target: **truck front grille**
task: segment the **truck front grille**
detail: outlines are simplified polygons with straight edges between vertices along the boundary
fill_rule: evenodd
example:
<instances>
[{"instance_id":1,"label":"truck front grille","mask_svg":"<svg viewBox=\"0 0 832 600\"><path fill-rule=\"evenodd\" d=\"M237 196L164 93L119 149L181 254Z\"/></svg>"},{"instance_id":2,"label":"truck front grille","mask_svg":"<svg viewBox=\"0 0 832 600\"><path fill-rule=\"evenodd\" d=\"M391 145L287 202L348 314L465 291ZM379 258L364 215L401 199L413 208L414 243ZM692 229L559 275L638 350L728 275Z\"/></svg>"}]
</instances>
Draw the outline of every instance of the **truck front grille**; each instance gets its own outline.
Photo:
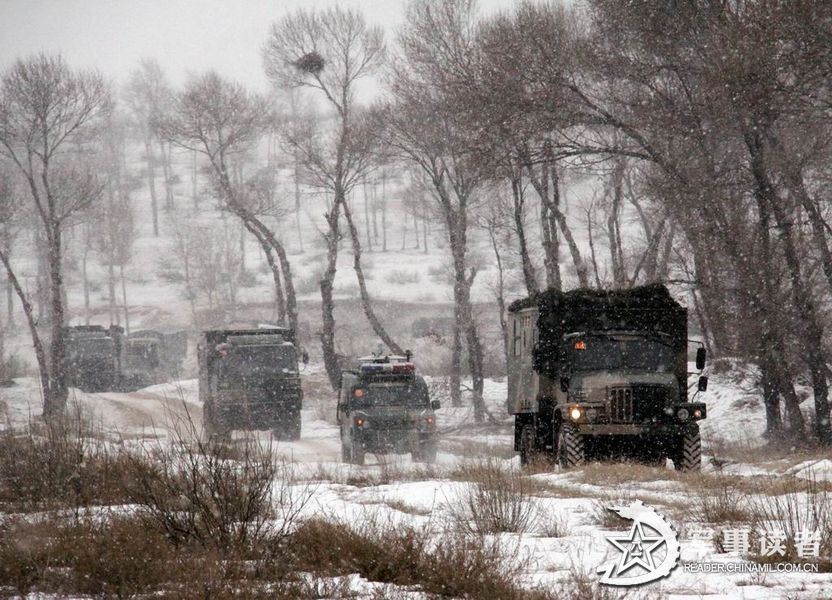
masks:
<instances>
[{"instance_id":1,"label":"truck front grille","mask_svg":"<svg viewBox=\"0 0 832 600\"><path fill-rule=\"evenodd\" d=\"M614 387L608 389L609 405L609 415L611 423L628 423L633 422L634 413L633 392L630 387Z\"/></svg>"}]
</instances>

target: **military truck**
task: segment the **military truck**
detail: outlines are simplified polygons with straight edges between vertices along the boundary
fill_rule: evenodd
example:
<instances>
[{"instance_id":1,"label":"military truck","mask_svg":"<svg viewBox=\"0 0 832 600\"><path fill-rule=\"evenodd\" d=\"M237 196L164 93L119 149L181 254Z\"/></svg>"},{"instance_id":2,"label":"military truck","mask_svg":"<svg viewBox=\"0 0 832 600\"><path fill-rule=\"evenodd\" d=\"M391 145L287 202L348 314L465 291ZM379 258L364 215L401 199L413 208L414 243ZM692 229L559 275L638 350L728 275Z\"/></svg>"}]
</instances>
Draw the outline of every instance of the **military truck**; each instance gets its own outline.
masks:
<instances>
[{"instance_id":1,"label":"military truck","mask_svg":"<svg viewBox=\"0 0 832 600\"><path fill-rule=\"evenodd\" d=\"M687 310L677 303L663 285L650 285L624 290L603 291L580 289L565 293L551 289L510 304L508 312L509 343L508 388L510 411L515 415L514 448L526 465L536 457L551 457L563 468L575 467L595 456L623 456L661 465L669 457L678 471L699 470L701 459L699 421L707 417L706 404L688 400L687 369ZM701 372L705 363L705 350L700 347L696 354L696 368ZM700 376L697 393L707 389L707 377Z\"/></svg>"},{"instance_id":2,"label":"military truck","mask_svg":"<svg viewBox=\"0 0 832 600\"><path fill-rule=\"evenodd\" d=\"M122 388L127 389L137 389L158 383L162 383L178 377L181 372L183 360L187 352L187 333L182 331L168 333L152 330L138 330L130 333L125 340L122 361Z\"/></svg>"},{"instance_id":3,"label":"military truck","mask_svg":"<svg viewBox=\"0 0 832 600\"><path fill-rule=\"evenodd\" d=\"M68 384L87 392L97 392L115 390L119 384L121 368L121 354L124 341L124 331L120 326L112 325L108 328L98 325L65 326L63 330L65 342Z\"/></svg>"},{"instance_id":4,"label":"military truck","mask_svg":"<svg viewBox=\"0 0 832 600\"><path fill-rule=\"evenodd\" d=\"M296 440L300 438L301 424L302 393L294 334L290 328L269 327L260 329L236 329L203 331L197 350L198 358L199 396L203 403L203 424L208 436L225 436L233 430L272 430L278 439Z\"/></svg>"},{"instance_id":5,"label":"military truck","mask_svg":"<svg viewBox=\"0 0 832 600\"><path fill-rule=\"evenodd\" d=\"M377 454L387 453L410 454L415 462L435 462L437 451L436 411L441 407L439 401L431 401L425 380L417 374L410 356L387 356L369 356L359 359L357 368L343 372L338 396L336 417L340 430L343 461L363 466L366 452Z\"/></svg>"}]
</instances>

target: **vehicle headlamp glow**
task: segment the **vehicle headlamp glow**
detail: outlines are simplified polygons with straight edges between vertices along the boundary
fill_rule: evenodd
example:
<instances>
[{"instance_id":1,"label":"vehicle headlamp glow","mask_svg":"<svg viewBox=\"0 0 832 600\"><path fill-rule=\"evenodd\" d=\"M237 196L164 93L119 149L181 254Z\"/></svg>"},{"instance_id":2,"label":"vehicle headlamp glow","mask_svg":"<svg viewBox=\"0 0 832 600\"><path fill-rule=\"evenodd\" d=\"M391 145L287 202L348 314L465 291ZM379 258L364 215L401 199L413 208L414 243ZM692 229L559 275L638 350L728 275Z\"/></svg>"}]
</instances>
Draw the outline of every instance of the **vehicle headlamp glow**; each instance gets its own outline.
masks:
<instances>
[{"instance_id":1,"label":"vehicle headlamp glow","mask_svg":"<svg viewBox=\"0 0 832 600\"><path fill-rule=\"evenodd\" d=\"M699 409L695 409L693 413L694 418L701 418L702 416L702 411Z\"/></svg>"},{"instance_id":2,"label":"vehicle headlamp glow","mask_svg":"<svg viewBox=\"0 0 832 600\"><path fill-rule=\"evenodd\" d=\"M355 421L356 426L361 427L365 424L365 419L361 417L357 417L356 416Z\"/></svg>"},{"instance_id":3,"label":"vehicle headlamp glow","mask_svg":"<svg viewBox=\"0 0 832 600\"><path fill-rule=\"evenodd\" d=\"M683 421L688 419L690 415L689 411L685 408L682 408L678 410L677 415L678 418Z\"/></svg>"},{"instance_id":4,"label":"vehicle headlamp glow","mask_svg":"<svg viewBox=\"0 0 832 600\"><path fill-rule=\"evenodd\" d=\"M578 407L572 407L569 412L570 418L576 421L580 419L582 415L582 410Z\"/></svg>"},{"instance_id":5,"label":"vehicle headlamp glow","mask_svg":"<svg viewBox=\"0 0 832 600\"><path fill-rule=\"evenodd\" d=\"M430 425L434 424L435 419L434 416L430 415L426 417L425 420L428 425Z\"/></svg>"},{"instance_id":6,"label":"vehicle headlamp glow","mask_svg":"<svg viewBox=\"0 0 832 600\"><path fill-rule=\"evenodd\" d=\"M365 393L363 389L359 388L354 391L354 396L357 398L361 398L363 397Z\"/></svg>"}]
</instances>

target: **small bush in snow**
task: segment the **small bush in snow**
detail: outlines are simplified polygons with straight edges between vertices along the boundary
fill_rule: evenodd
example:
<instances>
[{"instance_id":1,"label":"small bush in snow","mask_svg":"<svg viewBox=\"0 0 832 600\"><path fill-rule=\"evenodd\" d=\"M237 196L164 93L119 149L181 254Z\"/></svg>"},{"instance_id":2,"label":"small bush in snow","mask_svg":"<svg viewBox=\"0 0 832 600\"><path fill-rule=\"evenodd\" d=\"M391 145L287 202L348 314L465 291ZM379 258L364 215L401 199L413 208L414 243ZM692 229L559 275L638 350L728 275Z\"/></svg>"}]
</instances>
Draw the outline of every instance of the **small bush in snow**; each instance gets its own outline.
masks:
<instances>
[{"instance_id":1,"label":"small bush in snow","mask_svg":"<svg viewBox=\"0 0 832 600\"><path fill-rule=\"evenodd\" d=\"M505 467L497 460L488 460L469 469L469 485L454 498L449 499L449 509L455 525L461 530L468 533L487 534L506 532L517 533L526 533L535 523L538 511L532 493L538 487L529 477Z\"/></svg>"},{"instance_id":2,"label":"small bush in snow","mask_svg":"<svg viewBox=\"0 0 832 600\"><path fill-rule=\"evenodd\" d=\"M385 275L385 281L390 284L399 285L419 283L421 279L420 273L417 271L412 271L392 270Z\"/></svg>"}]
</instances>

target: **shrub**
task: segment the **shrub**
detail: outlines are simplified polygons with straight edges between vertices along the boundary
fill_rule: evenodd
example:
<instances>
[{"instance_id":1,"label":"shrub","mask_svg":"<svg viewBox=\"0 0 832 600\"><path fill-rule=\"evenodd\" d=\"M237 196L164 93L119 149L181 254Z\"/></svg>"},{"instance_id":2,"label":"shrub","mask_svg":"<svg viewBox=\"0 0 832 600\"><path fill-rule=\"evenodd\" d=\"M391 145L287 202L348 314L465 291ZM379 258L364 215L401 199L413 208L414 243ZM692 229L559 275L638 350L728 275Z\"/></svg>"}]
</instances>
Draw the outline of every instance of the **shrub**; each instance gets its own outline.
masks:
<instances>
[{"instance_id":1,"label":"shrub","mask_svg":"<svg viewBox=\"0 0 832 600\"><path fill-rule=\"evenodd\" d=\"M697 520L707 523L739 523L751 521L752 516L746 506L746 496L733 487L727 478L723 478L721 485L702 489L697 493L697 503L695 509Z\"/></svg>"},{"instance_id":2,"label":"shrub","mask_svg":"<svg viewBox=\"0 0 832 600\"><path fill-rule=\"evenodd\" d=\"M131 469L125 483L128 499L139 507L139 516L150 526L162 532L177 545L196 543L221 549L246 548L269 541L278 541L286 535L297 515L311 496L309 488L293 488L291 469L273 463L271 447L262 448L256 441L247 440L230 455L228 445L218 441L202 442L193 430L191 422L191 442L179 429L175 432L173 441L168 445L159 444L129 457ZM273 520L272 503L281 511L279 520Z\"/></svg>"},{"instance_id":3,"label":"shrub","mask_svg":"<svg viewBox=\"0 0 832 600\"><path fill-rule=\"evenodd\" d=\"M517 533L524 533L533 526L537 515L536 505L533 501L532 493L536 488L536 484L530 478L503 466L494 459L471 466L464 470L470 483L465 489L449 502L450 513L455 524L460 530L469 533L486 534L506 532Z\"/></svg>"},{"instance_id":4,"label":"shrub","mask_svg":"<svg viewBox=\"0 0 832 600\"><path fill-rule=\"evenodd\" d=\"M10 424L0 432L0 504L19 511L30 511L61 507L79 508L93 504L111 504L124 502L126 498L121 483L128 464L124 457L108 451L90 424L90 418L77 407L71 407L64 416L51 419L46 423L31 421L26 428L14 428Z\"/></svg>"},{"instance_id":5,"label":"shrub","mask_svg":"<svg viewBox=\"0 0 832 600\"><path fill-rule=\"evenodd\" d=\"M421 279L420 273L418 271L414 271L392 270L385 275L385 281L390 284L399 285L419 283Z\"/></svg>"}]
</instances>

